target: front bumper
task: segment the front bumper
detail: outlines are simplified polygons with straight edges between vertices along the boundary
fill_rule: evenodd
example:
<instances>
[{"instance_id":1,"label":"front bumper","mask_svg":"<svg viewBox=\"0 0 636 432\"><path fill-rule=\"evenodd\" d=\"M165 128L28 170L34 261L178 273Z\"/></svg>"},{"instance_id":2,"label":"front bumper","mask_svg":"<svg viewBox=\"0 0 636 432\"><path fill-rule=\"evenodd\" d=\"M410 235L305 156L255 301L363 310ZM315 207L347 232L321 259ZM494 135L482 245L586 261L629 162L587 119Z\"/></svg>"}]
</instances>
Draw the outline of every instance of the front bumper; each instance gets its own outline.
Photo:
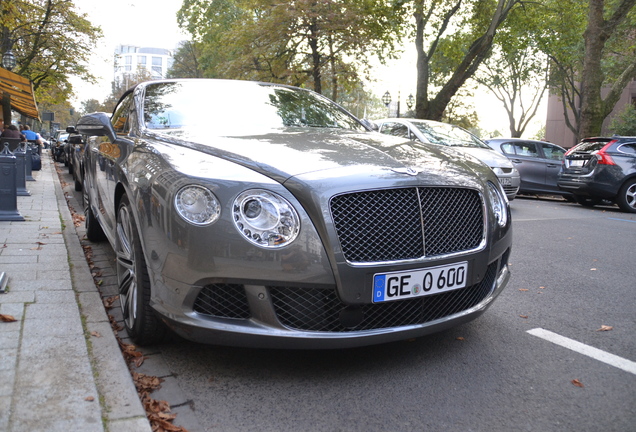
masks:
<instances>
[{"instance_id":1,"label":"front bumper","mask_svg":"<svg viewBox=\"0 0 636 432\"><path fill-rule=\"evenodd\" d=\"M260 285L220 284L192 289L184 301L185 311L169 310L158 304L152 304L167 325L182 337L193 341L213 344L264 348L331 349L363 346L419 337L444 330L473 320L483 313L504 288L510 278L508 259L510 252L509 247L495 260L491 262L479 282L463 289L434 295L393 302L358 306L346 305L339 300L334 288L316 287L280 287ZM221 307L215 303L214 292L221 289L231 290L235 293L229 297L225 291ZM174 287L178 291L188 287ZM227 304L228 297L232 304Z\"/></svg>"},{"instance_id":2,"label":"front bumper","mask_svg":"<svg viewBox=\"0 0 636 432\"><path fill-rule=\"evenodd\" d=\"M518 193L520 188L520 175L503 174L505 175L499 175L497 176L500 183L504 190L509 201L514 199Z\"/></svg>"}]
</instances>

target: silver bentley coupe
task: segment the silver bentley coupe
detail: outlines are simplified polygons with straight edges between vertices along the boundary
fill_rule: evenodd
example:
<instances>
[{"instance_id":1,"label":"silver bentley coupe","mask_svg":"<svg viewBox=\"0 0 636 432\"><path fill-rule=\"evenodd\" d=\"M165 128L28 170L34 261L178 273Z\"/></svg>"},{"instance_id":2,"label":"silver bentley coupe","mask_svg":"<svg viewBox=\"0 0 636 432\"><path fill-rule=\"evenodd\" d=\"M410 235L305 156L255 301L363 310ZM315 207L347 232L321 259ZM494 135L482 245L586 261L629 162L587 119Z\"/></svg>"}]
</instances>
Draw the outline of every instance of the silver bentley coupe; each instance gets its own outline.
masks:
<instances>
[{"instance_id":1,"label":"silver bentley coupe","mask_svg":"<svg viewBox=\"0 0 636 432\"><path fill-rule=\"evenodd\" d=\"M92 113L80 118L75 129L87 138L82 170L87 236L92 241L107 239L115 250L121 303L127 332L138 345L159 343L171 330L186 339L211 344L276 348L337 348L361 346L419 337L467 322L482 314L508 282L512 232L509 205L501 185L491 169L474 158L441 147L378 134L334 102L312 91L278 84L228 80L188 79L152 81L137 85L124 94L112 114Z\"/></svg>"}]
</instances>

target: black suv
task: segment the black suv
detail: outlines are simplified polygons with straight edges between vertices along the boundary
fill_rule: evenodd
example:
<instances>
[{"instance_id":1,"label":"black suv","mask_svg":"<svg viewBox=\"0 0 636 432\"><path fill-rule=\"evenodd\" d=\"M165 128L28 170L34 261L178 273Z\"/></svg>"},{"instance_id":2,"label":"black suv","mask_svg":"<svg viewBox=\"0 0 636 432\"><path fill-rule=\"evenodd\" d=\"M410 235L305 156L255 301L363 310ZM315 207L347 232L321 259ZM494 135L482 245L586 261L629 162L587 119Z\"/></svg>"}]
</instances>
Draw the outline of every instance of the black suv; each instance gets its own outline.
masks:
<instances>
[{"instance_id":1,"label":"black suv","mask_svg":"<svg viewBox=\"0 0 636 432\"><path fill-rule=\"evenodd\" d=\"M558 186L562 189L572 193L578 203L587 206L593 206L604 200L614 201L623 210L627 212L636 213L636 137L615 136L610 138L587 138L566 152L563 166L558 178Z\"/></svg>"}]
</instances>

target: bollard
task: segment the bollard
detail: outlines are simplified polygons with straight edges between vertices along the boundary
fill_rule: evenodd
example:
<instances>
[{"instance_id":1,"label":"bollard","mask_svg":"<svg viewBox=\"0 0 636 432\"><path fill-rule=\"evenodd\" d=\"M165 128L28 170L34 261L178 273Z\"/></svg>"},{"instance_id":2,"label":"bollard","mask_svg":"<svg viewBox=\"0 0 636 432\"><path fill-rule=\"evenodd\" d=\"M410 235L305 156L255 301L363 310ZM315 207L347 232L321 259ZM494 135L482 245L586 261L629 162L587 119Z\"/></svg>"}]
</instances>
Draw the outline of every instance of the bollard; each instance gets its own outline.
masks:
<instances>
[{"instance_id":1,"label":"bollard","mask_svg":"<svg viewBox=\"0 0 636 432\"><path fill-rule=\"evenodd\" d=\"M31 196L30 192L26 188L26 155L24 150L22 146L18 146L18 147L13 154L16 158L16 180L17 196Z\"/></svg>"},{"instance_id":2,"label":"bollard","mask_svg":"<svg viewBox=\"0 0 636 432\"><path fill-rule=\"evenodd\" d=\"M17 210L17 197L16 176L17 166L16 162L17 158L11 153L6 143L3 150L0 154L0 221L24 221L24 219Z\"/></svg>"},{"instance_id":3,"label":"bollard","mask_svg":"<svg viewBox=\"0 0 636 432\"><path fill-rule=\"evenodd\" d=\"M35 181L35 180L32 175L32 159L33 151L31 147L31 145L30 147L26 141L23 145L24 146L25 158L25 175L26 181Z\"/></svg>"}]
</instances>

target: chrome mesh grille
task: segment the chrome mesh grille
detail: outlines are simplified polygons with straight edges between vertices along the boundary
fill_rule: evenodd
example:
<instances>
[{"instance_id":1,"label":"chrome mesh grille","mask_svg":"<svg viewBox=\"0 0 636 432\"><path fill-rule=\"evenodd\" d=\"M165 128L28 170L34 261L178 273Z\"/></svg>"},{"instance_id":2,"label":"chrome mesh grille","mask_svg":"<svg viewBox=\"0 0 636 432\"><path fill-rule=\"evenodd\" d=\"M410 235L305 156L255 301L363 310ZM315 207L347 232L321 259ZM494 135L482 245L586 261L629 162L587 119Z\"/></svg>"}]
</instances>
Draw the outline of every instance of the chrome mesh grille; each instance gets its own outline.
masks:
<instances>
[{"instance_id":1,"label":"chrome mesh grille","mask_svg":"<svg viewBox=\"0 0 636 432\"><path fill-rule=\"evenodd\" d=\"M203 287L195 301L193 310L198 313L218 317L226 318L247 319L251 316L246 294L243 285L237 284L213 284Z\"/></svg>"},{"instance_id":2,"label":"chrome mesh grille","mask_svg":"<svg viewBox=\"0 0 636 432\"><path fill-rule=\"evenodd\" d=\"M487 297L493 291L498 265L497 261L488 266L484 279L478 284L461 289L413 299L365 305L361 307L362 319L360 323L352 327L347 327L342 324L340 316L347 306L340 302L334 289L312 289L289 287L269 287L276 315L281 323L289 328L305 331L338 332L347 332L421 324L461 312L476 305Z\"/></svg>"},{"instance_id":3,"label":"chrome mesh grille","mask_svg":"<svg viewBox=\"0 0 636 432\"><path fill-rule=\"evenodd\" d=\"M404 188L361 192L336 196L332 199L330 204L334 223L343 254L348 262L373 262L396 261L448 254L477 248L483 239L484 229L483 210L480 197L477 191L459 188Z\"/></svg>"}]
</instances>

